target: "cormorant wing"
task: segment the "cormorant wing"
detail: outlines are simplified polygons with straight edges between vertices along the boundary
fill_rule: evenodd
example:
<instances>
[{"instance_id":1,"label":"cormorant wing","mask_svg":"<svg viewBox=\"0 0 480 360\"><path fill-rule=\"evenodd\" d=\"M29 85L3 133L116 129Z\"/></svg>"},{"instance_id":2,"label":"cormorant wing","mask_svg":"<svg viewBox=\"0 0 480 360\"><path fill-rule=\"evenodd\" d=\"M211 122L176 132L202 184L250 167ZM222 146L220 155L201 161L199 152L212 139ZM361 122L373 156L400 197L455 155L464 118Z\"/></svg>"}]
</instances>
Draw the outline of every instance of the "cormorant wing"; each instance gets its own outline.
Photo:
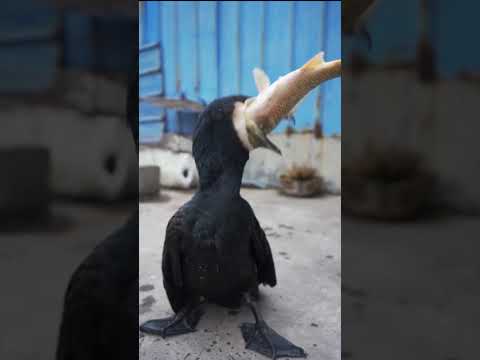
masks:
<instances>
[{"instance_id":1,"label":"cormorant wing","mask_svg":"<svg viewBox=\"0 0 480 360\"><path fill-rule=\"evenodd\" d=\"M87 359L91 360L104 359L131 359L138 351L137 347L132 345L130 339L138 333L138 211L130 217L127 223L100 243L82 262L72 275L65 294L63 311L55 359L60 360Z\"/></svg>"},{"instance_id":2,"label":"cormorant wing","mask_svg":"<svg viewBox=\"0 0 480 360\"><path fill-rule=\"evenodd\" d=\"M252 245L253 253L257 267L258 273L258 279L259 283L267 284L273 287L276 285L276 273L271 250L267 239L264 231L261 227L252 211L253 222L254 221L253 227L252 238Z\"/></svg>"},{"instance_id":3,"label":"cormorant wing","mask_svg":"<svg viewBox=\"0 0 480 360\"><path fill-rule=\"evenodd\" d=\"M186 305L183 293L183 277L181 255L181 243L184 231L184 217L181 207L173 216L169 221L167 226L164 245L162 262L163 282L168 298L173 310L176 312Z\"/></svg>"}]
</instances>

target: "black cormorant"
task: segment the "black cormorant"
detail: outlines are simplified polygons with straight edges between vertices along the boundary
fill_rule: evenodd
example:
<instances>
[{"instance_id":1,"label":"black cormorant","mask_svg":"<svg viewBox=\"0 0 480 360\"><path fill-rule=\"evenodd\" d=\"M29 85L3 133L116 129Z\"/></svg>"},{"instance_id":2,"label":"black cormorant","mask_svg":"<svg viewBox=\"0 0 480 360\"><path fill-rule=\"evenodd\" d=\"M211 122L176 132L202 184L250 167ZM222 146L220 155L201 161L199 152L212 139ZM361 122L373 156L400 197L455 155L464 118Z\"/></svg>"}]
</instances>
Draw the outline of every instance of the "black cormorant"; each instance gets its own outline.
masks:
<instances>
[{"instance_id":1,"label":"black cormorant","mask_svg":"<svg viewBox=\"0 0 480 360\"><path fill-rule=\"evenodd\" d=\"M262 321L249 298L257 296L259 284L276 286L276 275L271 250L265 234L248 202L241 197L240 192L243 169L249 157L249 151L242 144L235 130L232 119L235 103L246 101L246 96L234 96L219 99L211 103L202 114L194 135L193 152L200 178L199 190L190 201L181 207L170 220L167 226L162 265L164 285L171 305L176 314L172 318L148 321L140 327L142 331L160 335L164 337L193 331L201 314L200 305L203 300L231 308L237 308L244 304L249 304L258 320L255 327L250 324L243 324L242 332L251 342L250 347L269 355L276 351L278 357L286 351L288 356L303 355L303 350L292 345L276 334ZM270 341L271 347L265 347ZM259 331L254 337L255 329Z\"/></svg>"},{"instance_id":2,"label":"black cormorant","mask_svg":"<svg viewBox=\"0 0 480 360\"><path fill-rule=\"evenodd\" d=\"M122 360L129 360L138 358L138 255L138 209L130 217L127 223L98 245L76 270L72 276L65 294L63 311L56 353L56 360L105 360L109 359ZM138 63L129 79L127 102L127 118L138 150Z\"/></svg>"},{"instance_id":3,"label":"black cormorant","mask_svg":"<svg viewBox=\"0 0 480 360\"><path fill-rule=\"evenodd\" d=\"M244 304L249 306L255 316L255 324L243 323L241 329L248 348L275 359L279 357L306 357L304 350L294 345L271 329L259 314L251 300L258 295L259 284L275 286L277 282L274 263L271 250L265 234L248 202L240 196L240 190L243 172L251 150L258 147L264 147L280 153L279 149L266 136L294 107L307 93L322 82L340 75L341 64L339 60L324 62L323 53L319 53L301 68L286 75L264 89L256 98L233 96L217 99L207 106L200 116L193 138L193 153L200 179L199 188L195 195L174 214L167 226L163 251L162 267L164 287L175 315L169 318L146 321L140 328L144 332L164 337L192 332L201 316L201 303L208 302L231 308L237 308Z\"/></svg>"}]
</instances>

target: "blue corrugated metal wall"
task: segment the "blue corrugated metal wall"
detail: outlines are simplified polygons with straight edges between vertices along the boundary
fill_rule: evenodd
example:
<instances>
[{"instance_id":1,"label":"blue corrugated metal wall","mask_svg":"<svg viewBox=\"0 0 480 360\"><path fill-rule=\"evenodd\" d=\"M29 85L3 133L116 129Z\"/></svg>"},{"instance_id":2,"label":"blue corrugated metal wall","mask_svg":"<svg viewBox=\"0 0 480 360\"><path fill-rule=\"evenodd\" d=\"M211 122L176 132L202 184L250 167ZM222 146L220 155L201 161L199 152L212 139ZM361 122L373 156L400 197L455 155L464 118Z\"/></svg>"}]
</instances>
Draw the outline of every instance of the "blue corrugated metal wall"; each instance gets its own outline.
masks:
<instances>
[{"instance_id":1,"label":"blue corrugated metal wall","mask_svg":"<svg viewBox=\"0 0 480 360\"><path fill-rule=\"evenodd\" d=\"M62 67L68 69L77 68L88 71L127 72L131 67L131 53L136 50L136 24L129 19L114 17L108 18L83 15L72 12L63 12L34 0L25 0L21 2L4 2L0 15L0 93L16 93L42 91L46 90L54 86L58 70Z\"/></svg>"},{"instance_id":2,"label":"blue corrugated metal wall","mask_svg":"<svg viewBox=\"0 0 480 360\"><path fill-rule=\"evenodd\" d=\"M56 37L59 27L57 12L51 9L42 7L30 0L23 2L3 2L0 16L0 93L12 93L40 91L52 86L55 78L57 64L62 48L61 44Z\"/></svg>"},{"instance_id":3,"label":"blue corrugated metal wall","mask_svg":"<svg viewBox=\"0 0 480 360\"><path fill-rule=\"evenodd\" d=\"M478 15L480 11L480 1L468 1L462 2L461 6L455 2L448 0L434 0L428 2L431 12L427 31L438 59L437 68L442 76L448 78L456 76L460 71L478 71L480 64L480 48L472 44L478 43L477 34ZM417 45L420 33L419 20L419 7L421 3L419 0L407 0L403 1L391 0L379 1L367 20L367 26L372 34L373 48L367 51L366 47L363 47L364 53L370 60L376 63L384 63L394 60L411 61L415 59ZM348 40L344 42L346 53L353 44Z\"/></svg>"},{"instance_id":4,"label":"blue corrugated metal wall","mask_svg":"<svg viewBox=\"0 0 480 360\"><path fill-rule=\"evenodd\" d=\"M235 94L256 95L256 90L252 75L252 68L262 67L273 81L282 75L300 66L319 51L325 51L327 60L341 57L340 2L304 1L204 1L200 2L188 1L143 2L140 14L140 95L162 93L169 97L177 97L182 93L189 99L209 102L218 97ZM317 118L323 122L325 134L341 133L341 80L337 79L322 86L307 97L298 111L296 129L311 129ZM141 125L141 138L154 138L163 126L154 120L163 117L163 112L141 103L140 107ZM166 118L166 131L178 132L178 122L174 111L168 110ZM283 123L274 131L281 132L285 130L287 123Z\"/></svg>"},{"instance_id":5,"label":"blue corrugated metal wall","mask_svg":"<svg viewBox=\"0 0 480 360\"><path fill-rule=\"evenodd\" d=\"M88 71L113 72L125 72L131 70L132 63L131 54L135 51L136 43L136 24L128 18L110 17L98 17L67 12L63 14L64 30L64 65L69 68L76 68Z\"/></svg>"}]
</instances>

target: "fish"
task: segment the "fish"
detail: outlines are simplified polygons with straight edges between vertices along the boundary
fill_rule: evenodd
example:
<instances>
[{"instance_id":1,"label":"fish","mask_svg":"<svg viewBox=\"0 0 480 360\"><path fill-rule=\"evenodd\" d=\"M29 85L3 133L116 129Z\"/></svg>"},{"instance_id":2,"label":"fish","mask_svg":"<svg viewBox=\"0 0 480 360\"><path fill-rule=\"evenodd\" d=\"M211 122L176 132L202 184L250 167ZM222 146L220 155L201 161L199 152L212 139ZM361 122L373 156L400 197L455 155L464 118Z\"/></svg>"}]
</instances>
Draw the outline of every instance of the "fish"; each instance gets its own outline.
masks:
<instances>
[{"instance_id":1,"label":"fish","mask_svg":"<svg viewBox=\"0 0 480 360\"><path fill-rule=\"evenodd\" d=\"M260 86L261 92L255 97L248 98L242 106L238 106L235 112L236 122L236 127L246 126L245 137L241 140L248 148L264 147L281 154L280 150L265 136L272 131L278 124L282 118L288 117L294 111L296 106L309 92L324 82L337 77L341 76L341 60L325 61L324 56L324 51L317 54L301 67L285 75L280 77L273 83L267 85L265 79L260 81Z\"/></svg>"},{"instance_id":2,"label":"fish","mask_svg":"<svg viewBox=\"0 0 480 360\"><path fill-rule=\"evenodd\" d=\"M258 68L254 68L253 71L253 75L256 86L259 93L260 93L270 86L271 82L270 83L270 79L268 76L262 69ZM298 109L299 105L301 104L303 99L298 103L294 107L289 113L286 118L291 120L295 126L295 117L294 115Z\"/></svg>"},{"instance_id":3,"label":"fish","mask_svg":"<svg viewBox=\"0 0 480 360\"><path fill-rule=\"evenodd\" d=\"M269 78L268 76L262 69L258 68L254 68L252 72L253 72L253 75L256 86L259 93L260 93L269 87L271 83Z\"/></svg>"}]
</instances>

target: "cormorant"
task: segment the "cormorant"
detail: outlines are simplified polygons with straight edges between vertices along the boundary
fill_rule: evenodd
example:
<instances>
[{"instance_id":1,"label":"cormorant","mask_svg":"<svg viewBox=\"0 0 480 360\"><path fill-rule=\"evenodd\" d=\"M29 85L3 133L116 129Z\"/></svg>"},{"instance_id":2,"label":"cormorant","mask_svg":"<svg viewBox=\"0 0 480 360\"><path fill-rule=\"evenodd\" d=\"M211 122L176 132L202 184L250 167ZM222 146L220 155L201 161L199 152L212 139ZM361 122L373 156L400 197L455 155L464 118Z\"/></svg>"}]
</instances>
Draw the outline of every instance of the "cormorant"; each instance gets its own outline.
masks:
<instances>
[{"instance_id":1,"label":"cormorant","mask_svg":"<svg viewBox=\"0 0 480 360\"><path fill-rule=\"evenodd\" d=\"M138 208L123 226L98 245L76 270L72 276L65 294L63 311L56 353L56 360L104 360L108 359L129 360L138 358L138 286L139 282L138 265ZM127 99L127 119L133 134L138 152L138 62L130 76ZM134 55L137 62L138 56Z\"/></svg>"},{"instance_id":2,"label":"cormorant","mask_svg":"<svg viewBox=\"0 0 480 360\"><path fill-rule=\"evenodd\" d=\"M65 297L56 355L56 360L80 360L87 359L91 360L120 359L130 360L138 358L138 213L134 213L126 224L98 245L90 255L84 260L71 277Z\"/></svg>"},{"instance_id":3,"label":"cormorant","mask_svg":"<svg viewBox=\"0 0 480 360\"><path fill-rule=\"evenodd\" d=\"M200 116L193 138L193 154L199 174L200 181L199 188L195 195L175 213L168 223L166 231L162 265L164 287L175 315L169 318L146 321L140 328L143 332L165 337L192 332L200 319L202 303L209 302L230 308L237 308L244 304L249 306L255 318L255 324L246 323L240 327L248 348L275 359L281 357L306 357L304 350L294 345L271 329L262 318L251 301L252 297L257 297L259 284L275 286L277 282L274 263L271 250L265 234L248 202L240 196L240 190L243 171L251 150L258 147L264 147L280 153L279 149L266 136L276 125L280 119L285 117L306 94L322 82L340 75L341 61L324 62L321 52L302 67L282 77L262 91L255 99L244 96L231 96L218 99L209 104Z\"/></svg>"}]
</instances>

